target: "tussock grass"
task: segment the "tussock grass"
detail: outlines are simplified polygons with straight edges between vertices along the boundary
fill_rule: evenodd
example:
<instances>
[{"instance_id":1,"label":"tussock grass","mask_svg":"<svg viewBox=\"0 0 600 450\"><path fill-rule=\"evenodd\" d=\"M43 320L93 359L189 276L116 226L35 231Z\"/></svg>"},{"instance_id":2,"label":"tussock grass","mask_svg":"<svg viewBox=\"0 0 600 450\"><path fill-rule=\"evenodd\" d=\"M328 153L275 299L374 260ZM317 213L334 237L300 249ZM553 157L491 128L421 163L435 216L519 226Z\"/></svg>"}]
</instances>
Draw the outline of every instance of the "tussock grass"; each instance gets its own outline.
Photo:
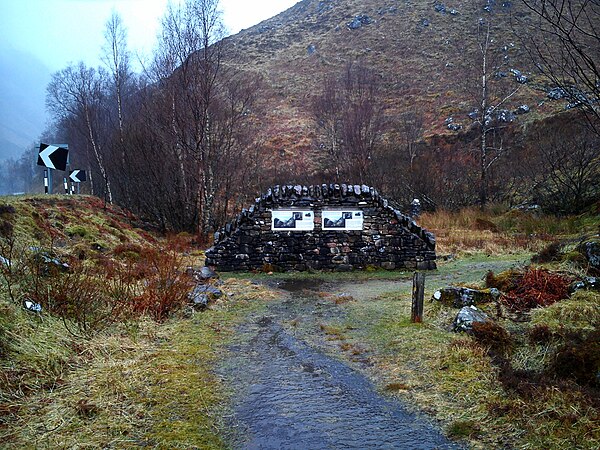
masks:
<instances>
[{"instance_id":1,"label":"tussock grass","mask_svg":"<svg viewBox=\"0 0 600 450\"><path fill-rule=\"evenodd\" d=\"M554 304L546 308L539 308L532 311L532 325L545 325L555 332L564 331L592 331L600 327L600 293L589 291L577 291L569 300L565 300Z\"/></svg>"},{"instance_id":2,"label":"tussock grass","mask_svg":"<svg viewBox=\"0 0 600 450\"><path fill-rule=\"evenodd\" d=\"M244 281L226 280L222 288L228 294L205 311L186 318L176 318L161 324L148 320L124 323L89 340L77 342L69 360L69 371L61 374L61 382L51 391L44 390L18 399L16 412L0 433L5 448L136 448L148 446L155 448L226 448L223 438L226 434L222 420L227 391L212 369L232 334L233 326L274 295L270 290Z\"/></svg>"},{"instance_id":3,"label":"tussock grass","mask_svg":"<svg viewBox=\"0 0 600 450\"><path fill-rule=\"evenodd\" d=\"M353 344L358 342L368 347L369 372L385 392L403 399L405 403L430 414L440 421L449 436L467 441L472 448L549 448L569 448L596 449L600 443L600 412L591 397L595 391L584 388L567 379L544 378L544 382L536 384L536 378L525 378L523 382L532 384L525 396L505 386L501 380L502 370L490 355L490 346L481 344L473 337L449 332L449 326L458 311L436 302L426 302L424 324L410 323L411 285L409 281L397 283L395 290L390 280L383 292L376 287L371 294L359 284L354 286L354 301L340 305L344 319L329 323L323 332L327 338L329 329L335 329L341 342ZM559 342L531 343L527 332L534 324L514 323L507 319L501 319L497 322L510 332L514 342L506 356L513 369L533 374L545 374L551 366ZM427 274L425 299L430 298L436 288L453 281L481 282L486 269L501 268L498 260L478 255L443 264L437 274ZM541 323L568 322L579 329L590 326L581 316L595 317L596 294L579 293L571 300L563 300L548 308L534 310L533 317ZM482 305L490 317L495 317L495 305ZM578 304L586 300L589 308L581 310L581 315L575 312ZM351 290L350 286L343 285L340 289ZM508 261L502 270L511 266Z\"/></svg>"},{"instance_id":4,"label":"tussock grass","mask_svg":"<svg viewBox=\"0 0 600 450\"><path fill-rule=\"evenodd\" d=\"M67 331L60 320L51 316L43 317L31 312L26 311L20 307L9 302L0 289L0 404L10 404L23 395L35 390L54 386L59 383L66 369L73 352L71 347L72 337Z\"/></svg>"},{"instance_id":5,"label":"tussock grass","mask_svg":"<svg viewBox=\"0 0 600 450\"><path fill-rule=\"evenodd\" d=\"M597 218L588 215L561 217L526 211L508 210L501 205L493 205L484 210L475 207L462 209L458 211L439 210L433 213L423 213L419 220L420 224L435 233L437 240L437 249L440 254L461 254L466 255L480 253L495 255L528 252L538 252L560 236L566 237L579 233L592 232L597 226Z\"/></svg>"}]
</instances>

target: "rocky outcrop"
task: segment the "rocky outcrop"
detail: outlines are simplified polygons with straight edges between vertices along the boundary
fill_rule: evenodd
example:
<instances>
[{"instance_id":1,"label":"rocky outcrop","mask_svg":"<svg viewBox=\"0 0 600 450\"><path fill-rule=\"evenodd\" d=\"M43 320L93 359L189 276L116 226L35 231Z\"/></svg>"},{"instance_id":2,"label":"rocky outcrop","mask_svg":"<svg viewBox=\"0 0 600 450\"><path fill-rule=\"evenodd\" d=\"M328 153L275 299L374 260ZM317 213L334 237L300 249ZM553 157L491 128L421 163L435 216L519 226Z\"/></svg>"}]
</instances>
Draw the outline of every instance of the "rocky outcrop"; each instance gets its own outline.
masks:
<instances>
[{"instance_id":1,"label":"rocky outcrop","mask_svg":"<svg viewBox=\"0 0 600 450\"><path fill-rule=\"evenodd\" d=\"M569 287L569 294L571 295L580 290L593 290L600 291L600 277L584 277L583 279L573 282Z\"/></svg>"},{"instance_id":2,"label":"rocky outcrop","mask_svg":"<svg viewBox=\"0 0 600 450\"><path fill-rule=\"evenodd\" d=\"M417 269L424 270L436 268L435 239L434 235L416 224L411 218L394 209L372 188L364 185L324 184L309 186L275 186L256 200L254 205L244 211L231 223L215 234L215 245L206 252L206 264L224 271L273 269L282 271L295 270L300 271L313 270L346 271L356 269L364 269L371 266L387 269ZM294 230L272 230L272 210L291 209L311 212L314 228L306 231ZM321 220L323 210L355 211L362 213L363 223L360 230L339 230L323 229Z\"/></svg>"},{"instance_id":3,"label":"rocky outcrop","mask_svg":"<svg viewBox=\"0 0 600 450\"><path fill-rule=\"evenodd\" d=\"M578 247L578 251L584 255L592 272L600 274L600 240L596 239L592 239L581 243Z\"/></svg>"},{"instance_id":4,"label":"rocky outcrop","mask_svg":"<svg viewBox=\"0 0 600 450\"><path fill-rule=\"evenodd\" d=\"M373 23L373 19L367 15L357 15L352 21L347 24L347 27L351 30L355 30L361 28L362 26L369 25Z\"/></svg>"}]
</instances>

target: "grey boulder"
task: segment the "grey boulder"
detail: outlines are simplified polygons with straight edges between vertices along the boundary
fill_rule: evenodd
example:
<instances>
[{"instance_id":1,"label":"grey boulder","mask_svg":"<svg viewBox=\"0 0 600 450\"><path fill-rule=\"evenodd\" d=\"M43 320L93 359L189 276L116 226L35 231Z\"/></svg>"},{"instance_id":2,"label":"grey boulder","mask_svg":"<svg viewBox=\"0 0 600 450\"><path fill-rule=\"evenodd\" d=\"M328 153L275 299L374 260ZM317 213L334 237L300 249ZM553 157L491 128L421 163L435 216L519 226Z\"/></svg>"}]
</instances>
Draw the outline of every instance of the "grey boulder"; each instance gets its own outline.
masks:
<instances>
[{"instance_id":1,"label":"grey boulder","mask_svg":"<svg viewBox=\"0 0 600 450\"><path fill-rule=\"evenodd\" d=\"M452 327L452 331L457 332L470 332L473 328L473 324L478 323L484 323L490 320L487 315L474 306L464 306L458 313L454 320Z\"/></svg>"}]
</instances>

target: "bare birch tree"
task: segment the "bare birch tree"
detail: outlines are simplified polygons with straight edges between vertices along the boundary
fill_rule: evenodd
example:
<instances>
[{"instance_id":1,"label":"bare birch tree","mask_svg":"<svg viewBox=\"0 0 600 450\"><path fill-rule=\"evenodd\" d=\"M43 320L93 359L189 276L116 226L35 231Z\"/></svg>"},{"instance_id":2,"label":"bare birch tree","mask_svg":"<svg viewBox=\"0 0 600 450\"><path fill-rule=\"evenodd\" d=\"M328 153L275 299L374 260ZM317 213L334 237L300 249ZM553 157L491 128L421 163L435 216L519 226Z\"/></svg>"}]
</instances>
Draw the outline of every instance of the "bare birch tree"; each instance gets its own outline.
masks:
<instances>
[{"instance_id":1,"label":"bare birch tree","mask_svg":"<svg viewBox=\"0 0 600 450\"><path fill-rule=\"evenodd\" d=\"M502 107L519 91L520 85L503 90L496 87L492 82L495 72L499 71L504 63L499 63L493 33L492 19L480 20L478 25L477 44L478 71L479 81L475 85L479 91L476 97L478 103L477 108L472 114L473 124L477 130L477 150L479 165L479 200L482 208L487 204L489 195L489 177L490 171L497 161L507 153L508 149L504 143L502 131L507 125L508 119L502 115Z\"/></svg>"},{"instance_id":2,"label":"bare birch tree","mask_svg":"<svg viewBox=\"0 0 600 450\"><path fill-rule=\"evenodd\" d=\"M317 127L319 146L325 149L332 160L326 162L334 165L334 175L337 182L344 177L350 177L361 183L368 182L369 169L378 146L381 142L385 126L384 117L384 107L380 90L381 81L374 72L357 64L348 64L341 75L327 78L320 94L313 99L312 114Z\"/></svg>"},{"instance_id":3,"label":"bare birch tree","mask_svg":"<svg viewBox=\"0 0 600 450\"><path fill-rule=\"evenodd\" d=\"M223 65L224 31L217 0L188 0L179 5L170 5L163 19L159 43L153 64L149 73L156 87L153 97L162 105L156 116L156 126L162 134L165 148L170 148L178 163L178 173L188 223L193 223L200 235L206 239L210 231L216 227L215 215L221 177L232 175L227 171L232 167L232 161L244 161L245 146L239 136L247 122L251 120L251 110L258 86L251 78Z\"/></svg>"},{"instance_id":4,"label":"bare birch tree","mask_svg":"<svg viewBox=\"0 0 600 450\"><path fill-rule=\"evenodd\" d=\"M102 177L108 202L112 203L113 199L109 175L105 164L104 143L104 134L105 130L103 120L105 111L102 72L85 66L81 61L77 66L72 65L54 74L47 88L47 96L46 101L48 110L53 114L56 120L75 120L80 119L84 126L76 128L85 138L92 152Z\"/></svg>"},{"instance_id":5,"label":"bare birch tree","mask_svg":"<svg viewBox=\"0 0 600 450\"><path fill-rule=\"evenodd\" d=\"M131 75L129 60L129 53L127 49L127 33L121 17L117 12L113 11L112 16L106 21L104 34L105 40L105 46L103 50L103 61L109 70L111 81L117 108L117 126L119 133L119 139L121 142L124 129L124 97L126 94L126 87Z\"/></svg>"},{"instance_id":6,"label":"bare birch tree","mask_svg":"<svg viewBox=\"0 0 600 450\"><path fill-rule=\"evenodd\" d=\"M600 118L600 3L596 0L523 0L523 4L533 15L533 22L519 21L520 30L518 31L523 43L540 71L562 90L562 94L567 98L572 106L580 106L587 115L597 134L600 134L599 122Z\"/></svg>"}]
</instances>

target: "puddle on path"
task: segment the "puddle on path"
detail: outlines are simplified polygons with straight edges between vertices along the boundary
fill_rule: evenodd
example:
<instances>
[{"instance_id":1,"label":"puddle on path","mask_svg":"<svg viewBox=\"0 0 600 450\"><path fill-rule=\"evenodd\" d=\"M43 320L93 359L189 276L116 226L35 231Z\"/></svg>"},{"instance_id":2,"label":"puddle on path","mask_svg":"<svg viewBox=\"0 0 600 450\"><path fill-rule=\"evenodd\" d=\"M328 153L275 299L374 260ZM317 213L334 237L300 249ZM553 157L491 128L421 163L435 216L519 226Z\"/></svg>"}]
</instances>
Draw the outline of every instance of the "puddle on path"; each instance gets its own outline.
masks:
<instances>
[{"instance_id":1,"label":"puddle on path","mask_svg":"<svg viewBox=\"0 0 600 450\"><path fill-rule=\"evenodd\" d=\"M300 338L287 324L299 317L316 323L340 313L332 302L320 300L316 294L321 284L316 280L285 281L278 286L287 290L280 299L271 303L266 311L254 317L240 328L238 342L230 347L229 359L220 372L235 390L231 427L235 430L232 444L235 449L448 449L461 447L447 440L427 419L410 412L398 401L379 394L367 378L347 365L326 355ZM336 288L332 283L326 283L328 292Z\"/></svg>"}]
</instances>

